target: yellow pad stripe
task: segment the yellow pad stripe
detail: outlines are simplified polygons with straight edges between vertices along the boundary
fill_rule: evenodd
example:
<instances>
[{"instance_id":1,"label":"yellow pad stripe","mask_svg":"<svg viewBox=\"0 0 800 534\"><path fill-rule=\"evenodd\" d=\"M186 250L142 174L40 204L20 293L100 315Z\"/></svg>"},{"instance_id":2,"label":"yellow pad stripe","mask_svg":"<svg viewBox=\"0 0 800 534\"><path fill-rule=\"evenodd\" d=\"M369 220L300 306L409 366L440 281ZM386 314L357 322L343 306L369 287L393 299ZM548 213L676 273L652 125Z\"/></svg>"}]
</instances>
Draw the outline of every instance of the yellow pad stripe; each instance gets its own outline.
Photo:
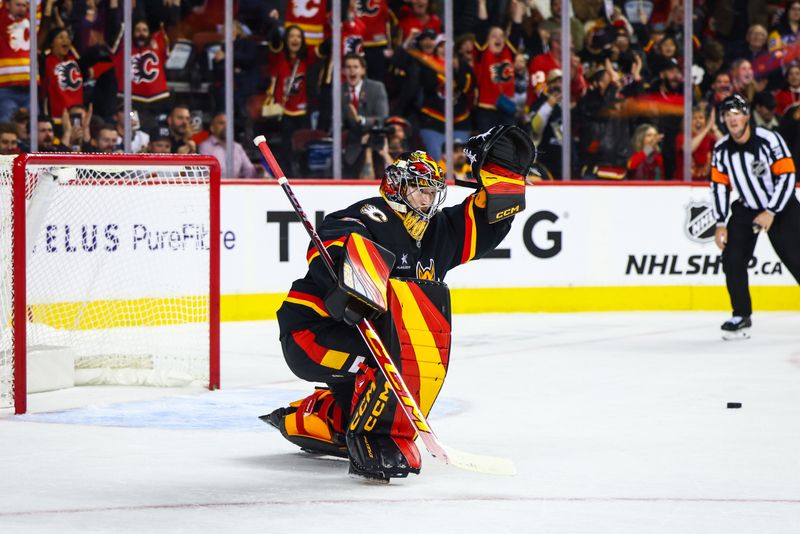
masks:
<instances>
[{"instance_id":1,"label":"yellow pad stripe","mask_svg":"<svg viewBox=\"0 0 800 534\"><path fill-rule=\"evenodd\" d=\"M326 247L326 249L331 248L329 247L336 246L341 247L344 245L344 241L336 241L329 243ZM314 253L308 258L308 264L310 265L312 261L320 255L319 251L315 249Z\"/></svg>"},{"instance_id":2,"label":"yellow pad stripe","mask_svg":"<svg viewBox=\"0 0 800 534\"><path fill-rule=\"evenodd\" d=\"M390 283L402 306L402 320L408 331L416 355L416 359L421 370L420 387L419 407L424 414L428 414L442 386L445 375L445 370L433 336L413 294L406 283L390 278ZM424 365L418 362L438 362L439 366Z\"/></svg>"},{"instance_id":3,"label":"yellow pad stripe","mask_svg":"<svg viewBox=\"0 0 800 534\"><path fill-rule=\"evenodd\" d=\"M292 413L284 418L284 427L288 436L296 436L313 438L332 443L332 437L329 427L320 418L315 415L308 415L303 417L303 423L306 433L301 433L297 426L296 414Z\"/></svg>"}]
</instances>

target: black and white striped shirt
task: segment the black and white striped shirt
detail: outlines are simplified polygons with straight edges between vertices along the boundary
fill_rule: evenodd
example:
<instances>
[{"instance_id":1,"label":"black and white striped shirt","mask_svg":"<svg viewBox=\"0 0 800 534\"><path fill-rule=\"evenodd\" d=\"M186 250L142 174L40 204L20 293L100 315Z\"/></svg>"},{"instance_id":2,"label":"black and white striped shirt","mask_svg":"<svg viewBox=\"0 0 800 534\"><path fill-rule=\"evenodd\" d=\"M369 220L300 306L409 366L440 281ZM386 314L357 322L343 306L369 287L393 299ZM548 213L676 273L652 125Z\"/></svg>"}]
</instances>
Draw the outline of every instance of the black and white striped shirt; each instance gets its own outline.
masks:
<instances>
[{"instance_id":1,"label":"black and white striped shirt","mask_svg":"<svg viewBox=\"0 0 800 534\"><path fill-rule=\"evenodd\" d=\"M781 212L794 193L796 180L795 167L791 154L785 141L778 133L758 127L753 129L750 139L745 144L738 144L727 134L716 143L712 155L711 184L714 212L718 223L724 223L728 216L731 188L735 189L744 205L751 209L776 213Z\"/></svg>"}]
</instances>

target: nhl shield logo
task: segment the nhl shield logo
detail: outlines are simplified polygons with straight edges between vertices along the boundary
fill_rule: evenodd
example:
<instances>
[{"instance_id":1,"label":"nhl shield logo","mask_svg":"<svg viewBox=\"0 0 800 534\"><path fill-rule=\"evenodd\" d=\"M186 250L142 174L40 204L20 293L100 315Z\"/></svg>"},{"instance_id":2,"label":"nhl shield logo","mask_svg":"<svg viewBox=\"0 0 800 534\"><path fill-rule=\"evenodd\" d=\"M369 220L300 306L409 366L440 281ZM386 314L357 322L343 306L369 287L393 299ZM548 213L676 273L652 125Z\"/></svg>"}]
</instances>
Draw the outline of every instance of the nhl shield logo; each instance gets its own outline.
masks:
<instances>
[{"instance_id":1,"label":"nhl shield logo","mask_svg":"<svg viewBox=\"0 0 800 534\"><path fill-rule=\"evenodd\" d=\"M714 214L712 206L708 203L702 203L692 202L686 207L687 215L684 229L690 240L701 243L713 241L716 227L716 218Z\"/></svg>"}]
</instances>

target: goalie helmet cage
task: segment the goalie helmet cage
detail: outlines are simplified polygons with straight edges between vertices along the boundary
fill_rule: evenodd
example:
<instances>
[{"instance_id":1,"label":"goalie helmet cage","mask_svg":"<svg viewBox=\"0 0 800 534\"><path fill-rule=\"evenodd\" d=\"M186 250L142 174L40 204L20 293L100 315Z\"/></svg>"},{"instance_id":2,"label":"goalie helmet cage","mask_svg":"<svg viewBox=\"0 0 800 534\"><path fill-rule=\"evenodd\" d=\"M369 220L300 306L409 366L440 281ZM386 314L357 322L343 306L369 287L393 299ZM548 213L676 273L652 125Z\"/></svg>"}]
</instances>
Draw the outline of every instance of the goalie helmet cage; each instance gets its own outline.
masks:
<instances>
[{"instance_id":1,"label":"goalie helmet cage","mask_svg":"<svg viewBox=\"0 0 800 534\"><path fill-rule=\"evenodd\" d=\"M170 385L203 382L211 389L219 388L220 168L215 157L194 155L116 154L47 154L0 155L0 412L13 408L15 414L25 413L27 406L29 356L37 349L65 348L75 359L75 368L90 368L73 372L91 383ZM134 368L139 374L110 379L107 370Z\"/></svg>"}]
</instances>

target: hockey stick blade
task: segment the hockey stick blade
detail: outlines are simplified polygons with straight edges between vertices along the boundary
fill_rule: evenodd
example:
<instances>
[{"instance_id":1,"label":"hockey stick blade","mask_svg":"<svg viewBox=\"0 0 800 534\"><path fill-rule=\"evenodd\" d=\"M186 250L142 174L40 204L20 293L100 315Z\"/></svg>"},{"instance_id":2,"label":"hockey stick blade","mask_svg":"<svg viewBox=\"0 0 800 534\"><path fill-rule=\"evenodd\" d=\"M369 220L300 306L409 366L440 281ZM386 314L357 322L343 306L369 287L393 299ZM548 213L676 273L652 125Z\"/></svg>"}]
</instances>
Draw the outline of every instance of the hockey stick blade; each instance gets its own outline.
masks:
<instances>
[{"instance_id":1,"label":"hockey stick blade","mask_svg":"<svg viewBox=\"0 0 800 534\"><path fill-rule=\"evenodd\" d=\"M482 473L502 475L511 475L516 472L510 460L478 455L447 448L441 443L431 428L406 384L371 322L363 318L357 325L358 330L397 399L399 405L407 419L412 425L428 451L433 457L447 464L463 469ZM252 140L262 153L264 165L277 179L299 219L300 219L332 278L336 282L337 274L331 257L311 222L303 210L288 181L271 151L265 137L259 136Z\"/></svg>"},{"instance_id":2,"label":"hockey stick blade","mask_svg":"<svg viewBox=\"0 0 800 534\"><path fill-rule=\"evenodd\" d=\"M462 469L476 472L486 474L506 476L512 476L517 474L514 464L510 459L506 458L471 453L448 447L444 447L446 456L446 463Z\"/></svg>"}]
</instances>

